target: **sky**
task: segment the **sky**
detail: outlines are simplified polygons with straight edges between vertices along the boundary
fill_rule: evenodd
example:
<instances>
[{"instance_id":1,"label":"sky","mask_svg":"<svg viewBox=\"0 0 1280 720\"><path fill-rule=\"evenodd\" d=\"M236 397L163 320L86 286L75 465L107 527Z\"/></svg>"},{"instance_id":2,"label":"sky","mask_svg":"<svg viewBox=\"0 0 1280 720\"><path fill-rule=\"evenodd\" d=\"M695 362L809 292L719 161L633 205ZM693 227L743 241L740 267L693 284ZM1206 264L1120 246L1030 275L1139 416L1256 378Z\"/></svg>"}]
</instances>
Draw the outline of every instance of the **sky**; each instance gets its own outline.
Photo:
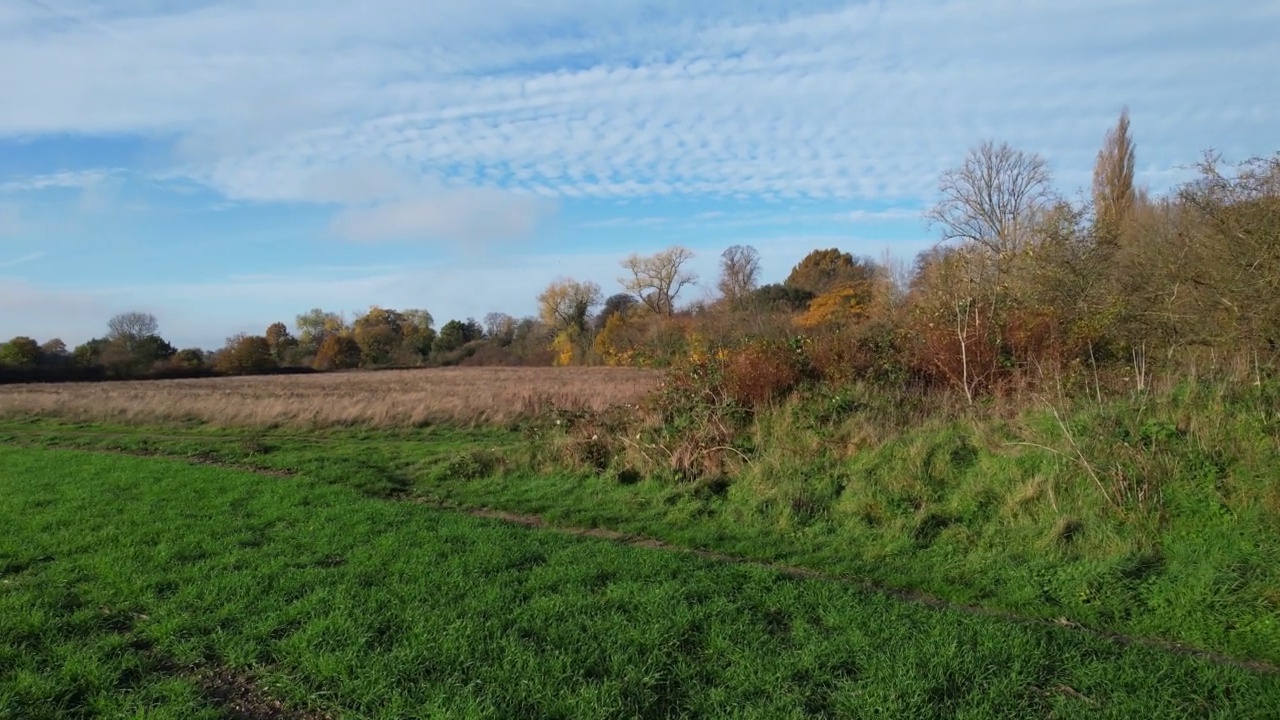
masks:
<instances>
[{"instance_id":1,"label":"sky","mask_svg":"<svg viewBox=\"0 0 1280 720\"><path fill-rule=\"evenodd\" d=\"M1280 2L1207 3L1200 0L902 0L871 2L804 0L473 0L463 3L382 0L4 0L0 10L0 336L58 337L73 345L103 334L113 313L151 311L172 344L214 348L236 332L257 332L314 307L353 314L373 306L428 309L439 323L495 311L533 315L537 293L558 276L597 281L607 294L618 291L621 259L679 244L692 249L702 282L685 299L704 297L714 289L719 254L731 244L751 244L762 254L764 282L779 282L808 251L819 247L908 260L937 240L921 215L937 198L937 176L986 138L1046 157L1061 193L1085 197L1096 152L1123 106L1130 107L1140 183L1158 194L1187 179L1206 149L1236 160L1280 151Z\"/></svg>"}]
</instances>

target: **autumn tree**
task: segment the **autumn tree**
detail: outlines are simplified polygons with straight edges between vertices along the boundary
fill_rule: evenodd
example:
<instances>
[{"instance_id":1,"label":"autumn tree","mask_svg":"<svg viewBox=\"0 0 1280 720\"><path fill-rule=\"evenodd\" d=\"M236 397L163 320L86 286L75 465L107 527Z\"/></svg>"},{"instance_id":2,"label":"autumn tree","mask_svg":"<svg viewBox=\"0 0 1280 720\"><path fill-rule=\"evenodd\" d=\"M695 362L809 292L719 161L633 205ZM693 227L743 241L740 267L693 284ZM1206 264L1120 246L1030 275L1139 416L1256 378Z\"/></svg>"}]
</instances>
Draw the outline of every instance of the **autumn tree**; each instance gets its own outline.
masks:
<instances>
[{"instance_id":1,"label":"autumn tree","mask_svg":"<svg viewBox=\"0 0 1280 720\"><path fill-rule=\"evenodd\" d=\"M841 285L818 296L810 302L807 310L795 320L799 327L810 330L822 328L829 329L838 329L865 318L867 313L865 302L865 292L859 288L849 285Z\"/></svg>"},{"instance_id":2,"label":"autumn tree","mask_svg":"<svg viewBox=\"0 0 1280 720\"><path fill-rule=\"evenodd\" d=\"M602 331L612 316L619 314L627 314L640 303L633 295L626 293L618 293L608 297L604 302L602 308L595 318L593 325L596 332Z\"/></svg>"},{"instance_id":3,"label":"autumn tree","mask_svg":"<svg viewBox=\"0 0 1280 720\"><path fill-rule=\"evenodd\" d=\"M1116 125L1106 133L1103 148L1099 151L1094 169L1092 186L1095 215L1095 230L1098 244L1112 251L1118 241L1122 227L1132 211L1135 200L1134 178L1135 170L1135 147L1129 131L1130 123L1128 109L1124 108Z\"/></svg>"},{"instance_id":4,"label":"autumn tree","mask_svg":"<svg viewBox=\"0 0 1280 720\"><path fill-rule=\"evenodd\" d=\"M262 373L277 367L277 360L273 357L271 344L267 337L243 334L238 334L227 339L224 349L218 353L215 369L226 374L240 375Z\"/></svg>"},{"instance_id":5,"label":"autumn tree","mask_svg":"<svg viewBox=\"0 0 1280 720\"><path fill-rule=\"evenodd\" d=\"M319 308L315 308L307 312L296 316L295 322L300 346L306 354L316 354L327 338L343 332L348 329L345 320L341 314L332 312L327 312Z\"/></svg>"},{"instance_id":6,"label":"autumn tree","mask_svg":"<svg viewBox=\"0 0 1280 720\"><path fill-rule=\"evenodd\" d=\"M41 353L50 357L66 357L69 353L66 343L58 337L47 341L40 346Z\"/></svg>"},{"instance_id":7,"label":"autumn tree","mask_svg":"<svg viewBox=\"0 0 1280 720\"><path fill-rule=\"evenodd\" d=\"M384 365L391 362L396 352L404 343L406 330L409 326L407 318L397 311L374 306L370 310L356 318L352 325L352 334L361 350L363 364L367 366Z\"/></svg>"},{"instance_id":8,"label":"autumn tree","mask_svg":"<svg viewBox=\"0 0 1280 720\"><path fill-rule=\"evenodd\" d=\"M540 319L554 332L552 342L557 364L566 365L582 359L590 341L588 319L593 309L599 305L602 293L598 284L590 281L582 282L568 278L561 278L552 282L537 298Z\"/></svg>"},{"instance_id":9,"label":"autumn tree","mask_svg":"<svg viewBox=\"0 0 1280 720\"><path fill-rule=\"evenodd\" d=\"M620 263L628 274L618 279L625 290L632 294L655 314L669 316L674 313L675 303L681 291L687 286L697 282L697 275L684 267L694 256L693 252L680 246L674 246L650 256L631 255Z\"/></svg>"},{"instance_id":10,"label":"autumn tree","mask_svg":"<svg viewBox=\"0 0 1280 720\"><path fill-rule=\"evenodd\" d=\"M326 335L320 345L314 361L315 367L321 370L339 370L355 368L359 366L361 358L361 350L357 342L350 335L343 333L331 333Z\"/></svg>"},{"instance_id":11,"label":"autumn tree","mask_svg":"<svg viewBox=\"0 0 1280 720\"><path fill-rule=\"evenodd\" d=\"M734 306L741 305L758 284L761 267L759 252L752 246L733 245L725 250L721 256L721 274L717 286L722 296Z\"/></svg>"},{"instance_id":12,"label":"autumn tree","mask_svg":"<svg viewBox=\"0 0 1280 720\"><path fill-rule=\"evenodd\" d=\"M878 273L878 265L872 260L855 256L834 248L815 250L806 255L791 271L784 283L787 287L799 289L819 296L838 289L847 289L859 294L859 302L865 304Z\"/></svg>"},{"instance_id":13,"label":"autumn tree","mask_svg":"<svg viewBox=\"0 0 1280 720\"><path fill-rule=\"evenodd\" d=\"M282 322L277 322L272 324L267 328L264 336L267 342L272 357L278 364L283 364L289 351L298 346L298 342L289 331L288 327Z\"/></svg>"},{"instance_id":14,"label":"autumn tree","mask_svg":"<svg viewBox=\"0 0 1280 720\"><path fill-rule=\"evenodd\" d=\"M568 278L561 278L552 282L537 298L540 320L559 331L566 331L578 334L585 334L588 328L587 321L593 309L600 304L602 294L599 285L591 281L581 282Z\"/></svg>"}]
</instances>

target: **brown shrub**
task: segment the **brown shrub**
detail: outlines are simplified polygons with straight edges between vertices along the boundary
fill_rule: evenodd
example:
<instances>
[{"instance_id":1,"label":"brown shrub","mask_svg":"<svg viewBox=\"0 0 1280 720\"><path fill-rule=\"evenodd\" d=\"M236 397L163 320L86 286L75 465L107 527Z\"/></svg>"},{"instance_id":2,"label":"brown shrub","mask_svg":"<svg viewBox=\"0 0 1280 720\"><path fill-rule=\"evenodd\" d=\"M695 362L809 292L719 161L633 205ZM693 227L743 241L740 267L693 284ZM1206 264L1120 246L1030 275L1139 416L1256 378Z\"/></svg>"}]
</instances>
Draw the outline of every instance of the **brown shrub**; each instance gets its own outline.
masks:
<instances>
[{"instance_id":1,"label":"brown shrub","mask_svg":"<svg viewBox=\"0 0 1280 720\"><path fill-rule=\"evenodd\" d=\"M808 362L801 350L786 343L771 341L759 341L747 344L729 353L724 362L724 379L725 391L732 400L743 407L756 408L764 406L784 397L798 386L809 374Z\"/></svg>"}]
</instances>

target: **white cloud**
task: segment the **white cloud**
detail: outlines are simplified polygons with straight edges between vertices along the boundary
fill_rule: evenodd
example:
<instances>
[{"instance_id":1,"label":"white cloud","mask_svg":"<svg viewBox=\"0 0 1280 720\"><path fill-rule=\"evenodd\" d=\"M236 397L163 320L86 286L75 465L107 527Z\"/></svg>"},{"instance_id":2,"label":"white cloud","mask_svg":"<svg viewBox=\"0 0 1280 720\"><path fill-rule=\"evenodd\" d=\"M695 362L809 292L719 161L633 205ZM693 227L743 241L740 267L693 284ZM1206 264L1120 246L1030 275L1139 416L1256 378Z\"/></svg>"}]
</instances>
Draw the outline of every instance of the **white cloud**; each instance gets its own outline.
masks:
<instances>
[{"instance_id":1,"label":"white cloud","mask_svg":"<svg viewBox=\"0 0 1280 720\"><path fill-rule=\"evenodd\" d=\"M52 189L70 189L87 190L98 186L110 178L121 174L121 170L107 169L90 169L88 170L63 171L20 178L0 183L0 192L13 192L36 191Z\"/></svg>"},{"instance_id":2,"label":"white cloud","mask_svg":"<svg viewBox=\"0 0 1280 720\"><path fill-rule=\"evenodd\" d=\"M1161 186L1166 171L1212 146L1234 156L1269 152L1280 107L1280 81L1267 69L1280 54L1280 4L1248 3L1229 12L1195 0L1107 0L1012 4L995 0L902 0L891 3L841 2L589 2L585 0L487 0L463 4L379 0L358 4L328 0L203 3L179 12L139 1L109 15L103 2L48 0L62 14L42 12L35 4L0 16L0 136L66 132L142 134L162 141L178 136L180 170L235 199L370 202L381 179L368 186L336 178L347 169L389 164L398 173L462 187L511 187L564 197L613 198L703 195L734 197L919 200L932 194L938 172L981 138L995 136L1048 156L1066 188L1086 184L1093 155L1122 103L1130 104L1146 181ZM397 227L422 214L402 198L367 223Z\"/></svg>"},{"instance_id":3,"label":"white cloud","mask_svg":"<svg viewBox=\"0 0 1280 720\"><path fill-rule=\"evenodd\" d=\"M493 242L515 240L531 235L539 223L554 212L556 203L538 195L515 193L498 189L476 188L424 194L366 208L351 208L343 211L333 220L332 227L335 233L348 239L360 241L425 239L448 241L465 245L486 245Z\"/></svg>"}]
</instances>

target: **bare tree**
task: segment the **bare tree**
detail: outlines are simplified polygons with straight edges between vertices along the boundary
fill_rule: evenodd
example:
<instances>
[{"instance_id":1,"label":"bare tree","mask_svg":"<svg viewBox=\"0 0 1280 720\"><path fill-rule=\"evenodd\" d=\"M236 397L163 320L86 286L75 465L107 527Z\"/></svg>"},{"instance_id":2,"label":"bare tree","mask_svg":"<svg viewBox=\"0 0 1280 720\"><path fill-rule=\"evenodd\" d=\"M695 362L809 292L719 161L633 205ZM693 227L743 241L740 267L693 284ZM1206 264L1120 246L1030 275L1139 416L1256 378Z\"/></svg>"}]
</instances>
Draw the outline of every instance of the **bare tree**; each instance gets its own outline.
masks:
<instances>
[{"instance_id":1,"label":"bare tree","mask_svg":"<svg viewBox=\"0 0 1280 720\"><path fill-rule=\"evenodd\" d=\"M1113 248L1118 241L1122 226L1131 212L1135 202L1134 176L1135 170L1135 147L1129 131L1129 114L1127 106L1122 111L1116 126L1107 132L1102 149L1098 153L1093 175L1093 196L1096 220L1097 239L1100 246Z\"/></svg>"},{"instance_id":2,"label":"bare tree","mask_svg":"<svg viewBox=\"0 0 1280 720\"><path fill-rule=\"evenodd\" d=\"M484 316L485 333L488 337L499 344L505 346L510 344L514 339L517 323L515 318L505 313L499 312L490 312Z\"/></svg>"},{"instance_id":3,"label":"bare tree","mask_svg":"<svg viewBox=\"0 0 1280 720\"><path fill-rule=\"evenodd\" d=\"M687 286L697 282L697 275L683 267L694 256L693 252L683 247L674 246L651 256L631 255L620 264L630 273L630 277L619 278L620 284L655 313L668 316L674 313L675 302L680 292Z\"/></svg>"},{"instance_id":4,"label":"bare tree","mask_svg":"<svg viewBox=\"0 0 1280 720\"><path fill-rule=\"evenodd\" d=\"M757 286L761 267L759 253L753 246L733 245L725 250L721 256L721 276L717 286L723 297L735 304L741 303Z\"/></svg>"},{"instance_id":5,"label":"bare tree","mask_svg":"<svg viewBox=\"0 0 1280 720\"><path fill-rule=\"evenodd\" d=\"M158 335L158 322L154 315L147 313L134 311L119 314L113 317L108 323L109 333L109 339L122 342L124 346L131 349L139 344L145 337Z\"/></svg>"},{"instance_id":6,"label":"bare tree","mask_svg":"<svg viewBox=\"0 0 1280 720\"><path fill-rule=\"evenodd\" d=\"M1019 250L1025 245L1039 215L1057 199L1051 187L1051 177L1046 161L1040 156L1013 149L1009 144L986 141L971 151L961 166L944 171L940 181L941 201L926 214L931 226L940 226L944 241L957 240L976 244L1000 256Z\"/></svg>"}]
</instances>

